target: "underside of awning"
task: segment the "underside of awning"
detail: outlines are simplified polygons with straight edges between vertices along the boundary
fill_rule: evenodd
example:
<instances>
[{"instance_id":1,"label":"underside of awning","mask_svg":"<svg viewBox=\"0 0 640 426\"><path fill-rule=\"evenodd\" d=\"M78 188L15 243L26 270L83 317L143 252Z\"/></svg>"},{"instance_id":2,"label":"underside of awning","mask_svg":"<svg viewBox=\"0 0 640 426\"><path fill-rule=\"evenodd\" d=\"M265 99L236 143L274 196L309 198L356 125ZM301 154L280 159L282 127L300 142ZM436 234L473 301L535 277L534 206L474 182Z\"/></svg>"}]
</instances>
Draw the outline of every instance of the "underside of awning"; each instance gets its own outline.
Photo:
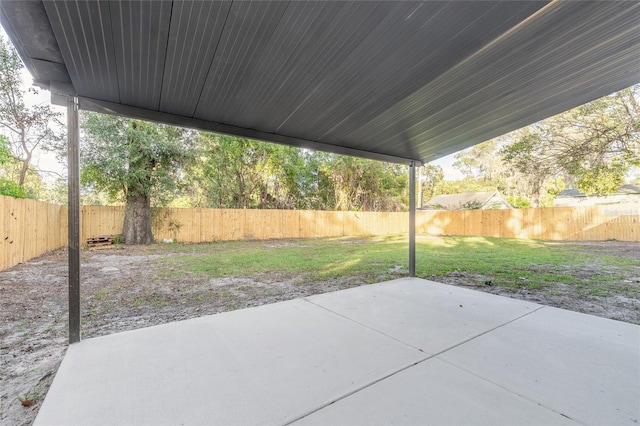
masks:
<instances>
[{"instance_id":1,"label":"underside of awning","mask_svg":"<svg viewBox=\"0 0 640 426\"><path fill-rule=\"evenodd\" d=\"M147 119L286 144L397 162L430 161L640 82L640 2L455 1L421 2L259 1L1 1L2 23L36 83L56 93L78 95L80 108Z\"/></svg>"}]
</instances>

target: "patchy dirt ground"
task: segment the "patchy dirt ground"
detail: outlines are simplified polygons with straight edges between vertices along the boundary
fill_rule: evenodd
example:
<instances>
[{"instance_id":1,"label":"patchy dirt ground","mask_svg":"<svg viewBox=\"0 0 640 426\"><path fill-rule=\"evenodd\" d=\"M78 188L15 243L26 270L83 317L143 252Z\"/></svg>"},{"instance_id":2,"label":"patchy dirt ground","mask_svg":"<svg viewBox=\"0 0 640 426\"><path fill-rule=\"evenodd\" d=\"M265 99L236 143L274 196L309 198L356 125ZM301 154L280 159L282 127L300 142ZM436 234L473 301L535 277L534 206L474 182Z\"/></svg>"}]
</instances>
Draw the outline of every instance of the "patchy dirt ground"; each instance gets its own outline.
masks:
<instances>
[{"instance_id":1,"label":"patchy dirt ground","mask_svg":"<svg viewBox=\"0 0 640 426\"><path fill-rule=\"evenodd\" d=\"M257 276L213 279L181 273L179 278L162 276L154 266L157 259L174 254L152 254L146 246L116 250L82 251L82 322L83 338L92 337L164 323L357 286L365 284L365 277L350 277L327 281L312 281L302 276L275 274L261 274ZM37 258L0 273L0 425L31 425L67 348L67 257L64 249ZM607 298L585 294L576 297L575 288L560 283L540 290L510 290L489 284L490 278L456 271L434 280L604 317L634 323L640 323L640 301L621 292L613 292ZM568 244L574 251L620 256L640 260L640 244L619 242L547 244ZM640 289L640 270L632 269L627 274L624 285ZM25 395L35 403L25 408L21 402ZM277 247L284 243L265 242L265 247ZM396 271L397 278L406 275L401 271Z\"/></svg>"},{"instance_id":2,"label":"patchy dirt ground","mask_svg":"<svg viewBox=\"0 0 640 426\"><path fill-rule=\"evenodd\" d=\"M593 294L593 288L576 291L576 286L556 282L551 286L539 289L509 289L493 285L486 285L491 282L491 277L467 273L462 271L457 271L450 273L443 277L431 278L435 281L455 285L473 288L481 291L588 314L625 322L640 324L640 268L632 267L627 270L611 267L611 272L625 276L621 281L607 283L602 286L606 289L607 296ZM632 242L610 241L603 242L546 242L547 245L562 245L577 253L585 253L602 256L615 256L640 261L640 244ZM594 265L577 271L570 271L573 276L587 278L592 275L601 272L602 265ZM540 273L546 273L551 272L543 265L539 265Z\"/></svg>"}]
</instances>

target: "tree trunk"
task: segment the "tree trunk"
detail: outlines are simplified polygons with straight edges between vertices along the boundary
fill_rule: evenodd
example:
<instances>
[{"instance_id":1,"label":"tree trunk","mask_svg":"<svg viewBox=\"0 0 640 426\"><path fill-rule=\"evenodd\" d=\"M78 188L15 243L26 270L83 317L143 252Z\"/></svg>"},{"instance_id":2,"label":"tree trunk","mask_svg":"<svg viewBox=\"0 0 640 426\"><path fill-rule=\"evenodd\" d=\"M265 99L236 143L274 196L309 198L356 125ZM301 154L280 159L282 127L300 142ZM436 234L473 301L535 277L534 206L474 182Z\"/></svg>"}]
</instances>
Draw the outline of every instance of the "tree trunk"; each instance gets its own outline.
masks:
<instances>
[{"instance_id":1,"label":"tree trunk","mask_svg":"<svg viewBox=\"0 0 640 426\"><path fill-rule=\"evenodd\" d=\"M541 199L541 194L542 188L538 185L536 185L533 190L531 196L531 207L535 208L539 208L540 207Z\"/></svg>"},{"instance_id":2,"label":"tree trunk","mask_svg":"<svg viewBox=\"0 0 640 426\"><path fill-rule=\"evenodd\" d=\"M26 176L28 172L29 167L32 155L32 151L29 150L26 143L26 136L25 131L26 130L22 129L21 134L21 144L26 156L23 162L20 173L19 178L19 186L23 187L26 180Z\"/></svg>"},{"instance_id":3,"label":"tree trunk","mask_svg":"<svg viewBox=\"0 0 640 426\"><path fill-rule=\"evenodd\" d=\"M154 241L151 225L151 215L150 198L147 196L127 196L126 203L125 216L123 230L123 236L125 244L131 245L142 244L152 244Z\"/></svg>"},{"instance_id":4,"label":"tree trunk","mask_svg":"<svg viewBox=\"0 0 640 426\"><path fill-rule=\"evenodd\" d=\"M29 168L29 166L31 158L31 153L29 153L25 159L23 161L20 172L19 179L19 186L23 187L26 180L26 178Z\"/></svg>"}]
</instances>

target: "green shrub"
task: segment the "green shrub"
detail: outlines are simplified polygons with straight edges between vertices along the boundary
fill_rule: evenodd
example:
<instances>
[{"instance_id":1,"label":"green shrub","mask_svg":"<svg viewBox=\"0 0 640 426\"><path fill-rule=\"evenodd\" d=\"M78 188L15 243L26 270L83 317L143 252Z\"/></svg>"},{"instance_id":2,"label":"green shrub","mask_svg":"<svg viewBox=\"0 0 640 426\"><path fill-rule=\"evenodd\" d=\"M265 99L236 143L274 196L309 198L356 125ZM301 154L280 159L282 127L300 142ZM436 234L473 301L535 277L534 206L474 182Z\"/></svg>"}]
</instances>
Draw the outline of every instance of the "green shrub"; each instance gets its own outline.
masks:
<instances>
[{"instance_id":1,"label":"green shrub","mask_svg":"<svg viewBox=\"0 0 640 426\"><path fill-rule=\"evenodd\" d=\"M24 188L17 184L11 181L3 179L0 179L0 195L10 196L16 198L28 198L28 195Z\"/></svg>"},{"instance_id":2,"label":"green shrub","mask_svg":"<svg viewBox=\"0 0 640 426\"><path fill-rule=\"evenodd\" d=\"M530 208L531 204L529 200L522 196L519 195L516 197L511 196L507 197L507 201L515 208Z\"/></svg>"}]
</instances>

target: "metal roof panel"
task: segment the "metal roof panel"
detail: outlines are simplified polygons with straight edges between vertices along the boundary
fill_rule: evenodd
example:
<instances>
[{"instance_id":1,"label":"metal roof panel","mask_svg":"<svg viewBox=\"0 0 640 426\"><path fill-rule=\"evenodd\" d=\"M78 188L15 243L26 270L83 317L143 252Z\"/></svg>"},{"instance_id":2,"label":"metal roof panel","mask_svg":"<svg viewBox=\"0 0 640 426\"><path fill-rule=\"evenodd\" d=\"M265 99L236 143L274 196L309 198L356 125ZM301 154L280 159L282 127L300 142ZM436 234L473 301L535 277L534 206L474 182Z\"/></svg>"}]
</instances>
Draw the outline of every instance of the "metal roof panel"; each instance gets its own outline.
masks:
<instances>
[{"instance_id":1,"label":"metal roof panel","mask_svg":"<svg viewBox=\"0 0 640 426\"><path fill-rule=\"evenodd\" d=\"M231 7L231 2L220 2L198 1L196 2L175 2L173 8L167 53L164 80L162 86L162 102L159 107L161 111L190 117L194 115L207 76Z\"/></svg>"},{"instance_id":2,"label":"metal roof panel","mask_svg":"<svg viewBox=\"0 0 640 426\"><path fill-rule=\"evenodd\" d=\"M66 66L76 91L79 94L115 102L120 102L119 90L111 31L109 3L105 1L81 1L49 2L43 2Z\"/></svg>"},{"instance_id":3,"label":"metal roof panel","mask_svg":"<svg viewBox=\"0 0 640 426\"><path fill-rule=\"evenodd\" d=\"M287 2L233 2L212 63L195 112L194 117L205 120L222 121L228 102L232 101L240 87L248 84L248 77L253 74L255 63L255 57L263 51L280 20L288 4Z\"/></svg>"},{"instance_id":4,"label":"metal roof panel","mask_svg":"<svg viewBox=\"0 0 640 426\"><path fill-rule=\"evenodd\" d=\"M110 16L110 23L105 19L104 25L110 24L115 59L117 66L117 76L121 103L151 109L157 109L159 104L167 43L168 31L171 14L171 3L167 2L154 3L139 1L109 2Z\"/></svg>"}]
</instances>

